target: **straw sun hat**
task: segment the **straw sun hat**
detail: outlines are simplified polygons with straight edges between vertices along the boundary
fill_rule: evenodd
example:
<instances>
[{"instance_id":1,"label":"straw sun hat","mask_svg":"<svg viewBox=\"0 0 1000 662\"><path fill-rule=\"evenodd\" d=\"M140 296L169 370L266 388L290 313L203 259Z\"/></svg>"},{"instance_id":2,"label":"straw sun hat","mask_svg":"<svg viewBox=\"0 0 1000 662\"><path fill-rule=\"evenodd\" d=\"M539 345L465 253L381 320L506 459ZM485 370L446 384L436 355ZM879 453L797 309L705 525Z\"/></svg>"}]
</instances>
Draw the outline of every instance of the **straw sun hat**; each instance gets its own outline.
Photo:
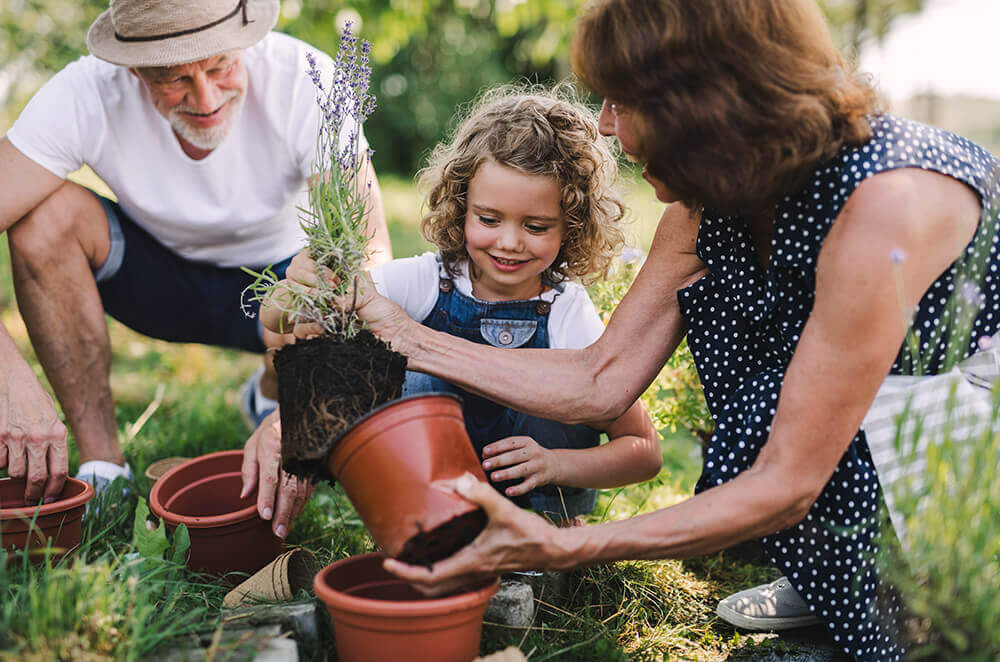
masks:
<instances>
[{"instance_id":1,"label":"straw sun hat","mask_svg":"<svg viewBox=\"0 0 1000 662\"><path fill-rule=\"evenodd\" d=\"M109 9L102 13L91 26L87 35L87 46L93 55L115 64L133 67L171 66L193 62L226 52L246 48L260 41L275 26L279 11L279 0L111 0Z\"/></svg>"}]
</instances>

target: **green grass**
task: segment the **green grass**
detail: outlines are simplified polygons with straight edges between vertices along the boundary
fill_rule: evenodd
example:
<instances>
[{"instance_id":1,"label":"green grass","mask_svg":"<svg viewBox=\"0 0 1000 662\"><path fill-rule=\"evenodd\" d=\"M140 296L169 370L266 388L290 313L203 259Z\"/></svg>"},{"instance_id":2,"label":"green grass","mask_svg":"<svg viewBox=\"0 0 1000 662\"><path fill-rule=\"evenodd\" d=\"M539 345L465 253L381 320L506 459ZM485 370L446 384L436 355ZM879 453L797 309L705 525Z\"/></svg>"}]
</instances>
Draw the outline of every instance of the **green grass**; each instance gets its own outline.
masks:
<instances>
[{"instance_id":1,"label":"green grass","mask_svg":"<svg viewBox=\"0 0 1000 662\"><path fill-rule=\"evenodd\" d=\"M56 660L141 659L183 633L224 631L220 604L226 588L164 561L136 561L125 556L136 551L131 535L136 498L149 496L143 470L155 459L176 455L193 456L217 450L241 447L248 435L237 412L237 387L258 366L258 357L234 351L148 340L109 320L113 352L111 376L122 448L137 476L131 497L96 504L88 525L86 545L74 562L36 568L20 563L0 564L0 660ZM575 572L568 600L539 603L535 623L527 630L486 624L482 653L517 644L536 662L560 659L572 660L665 659L720 660L770 646L768 637L746 638L714 618L714 606L720 597L774 577L773 570L731 554L717 554L695 560L621 563ZM663 438L664 469L655 480L602 494L591 521L620 519L675 503L688 496L700 470L700 446L681 426ZM288 542L312 549L323 563L372 550L372 542L342 491L338 487L320 486L293 528ZM420 215L420 200L408 182L387 177L382 182L395 255L401 257L428 250L416 229ZM0 317L45 383L14 305L5 241L0 249ZM631 202L644 212L633 226L633 244L645 247L662 207L638 188ZM246 659L247 650L222 648L218 658ZM323 659L323 651L306 651L306 659Z\"/></svg>"}]
</instances>

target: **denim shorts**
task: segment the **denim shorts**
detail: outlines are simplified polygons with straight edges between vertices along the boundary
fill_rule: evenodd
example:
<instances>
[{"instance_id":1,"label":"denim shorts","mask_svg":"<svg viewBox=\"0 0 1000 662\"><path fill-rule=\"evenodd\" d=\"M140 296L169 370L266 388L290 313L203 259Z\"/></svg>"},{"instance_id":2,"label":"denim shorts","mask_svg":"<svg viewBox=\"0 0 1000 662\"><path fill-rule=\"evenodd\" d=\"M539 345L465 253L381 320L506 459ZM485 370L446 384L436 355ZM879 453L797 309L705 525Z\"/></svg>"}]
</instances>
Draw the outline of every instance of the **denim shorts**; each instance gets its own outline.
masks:
<instances>
[{"instance_id":1,"label":"denim shorts","mask_svg":"<svg viewBox=\"0 0 1000 662\"><path fill-rule=\"evenodd\" d=\"M258 314L259 304L250 300L250 295L243 292L255 279L237 267L223 267L185 259L164 246L136 224L117 204L101 196L97 196L105 210L109 226L111 247L107 260L94 274L105 312L131 329L149 337L174 342L188 342L241 349L261 353L265 351ZM291 256L270 267L282 279ZM269 265L248 265L258 273Z\"/></svg>"}]
</instances>

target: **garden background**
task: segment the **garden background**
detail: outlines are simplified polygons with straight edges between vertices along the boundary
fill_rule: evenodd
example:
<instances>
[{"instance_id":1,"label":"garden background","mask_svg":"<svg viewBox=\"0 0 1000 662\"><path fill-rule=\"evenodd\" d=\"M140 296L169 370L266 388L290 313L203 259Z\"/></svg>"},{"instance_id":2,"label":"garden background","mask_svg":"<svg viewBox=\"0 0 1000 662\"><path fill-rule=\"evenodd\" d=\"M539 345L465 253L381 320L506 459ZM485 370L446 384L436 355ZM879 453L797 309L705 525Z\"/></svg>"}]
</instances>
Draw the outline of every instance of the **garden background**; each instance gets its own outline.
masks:
<instances>
[{"instance_id":1,"label":"garden background","mask_svg":"<svg viewBox=\"0 0 1000 662\"><path fill-rule=\"evenodd\" d=\"M145 659L185 632L222 632L229 626L219 608L225 590L190 574L132 535L136 499L149 493L142 470L157 458L241 447L248 435L236 409L237 388L259 363L257 357L195 345L174 345L142 338L109 319L113 349L112 382L122 447L139 477L130 498L98 504L87 524L87 546L76 565L36 569L0 562L0 660ZM395 256L414 255L428 248L418 231L421 202L411 182L428 150L449 131L455 110L486 87L519 79L547 83L568 78L567 45L581 3L574 0L358 0L349 5L328 0L284 0L277 28L333 53L343 21L351 20L374 45L372 85L379 107L366 126L383 189ZM714 604L728 593L774 578L775 573L753 557L753 547L686 561L619 563L578 573L570 597L558 603L539 603L535 625L525 631L487 625L483 653L518 644L534 660L696 659L761 658L796 648L770 635L744 636L714 618ZM0 0L0 132L10 126L25 102L49 75L85 52L84 36L90 23L107 5L103 0ZM689 494L700 470L700 438L711 429L688 354L679 352L644 397L661 432L664 467L657 478L641 485L604 492L591 520L619 519L676 503ZM291 532L289 542L313 549L323 562L370 550L371 542L340 489L322 486ZM842 44L852 53L866 40L883 38L896 17L921 10L923 0L827 0L822 3ZM623 184L630 207L628 235L631 246L645 251L663 207L625 163ZM19 316L10 279L6 242L0 242L0 317L45 384ZM593 288L592 295L607 317L637 268L623 264L611 282ZM214 645L212 659L243 659L251 655L252 643ZM74 173L75 180L107 192L92 172ZM304 659L323 659L323 649L300 651ZM977 609L995 608L995 601Z\"/></svg>"}]
</instances>

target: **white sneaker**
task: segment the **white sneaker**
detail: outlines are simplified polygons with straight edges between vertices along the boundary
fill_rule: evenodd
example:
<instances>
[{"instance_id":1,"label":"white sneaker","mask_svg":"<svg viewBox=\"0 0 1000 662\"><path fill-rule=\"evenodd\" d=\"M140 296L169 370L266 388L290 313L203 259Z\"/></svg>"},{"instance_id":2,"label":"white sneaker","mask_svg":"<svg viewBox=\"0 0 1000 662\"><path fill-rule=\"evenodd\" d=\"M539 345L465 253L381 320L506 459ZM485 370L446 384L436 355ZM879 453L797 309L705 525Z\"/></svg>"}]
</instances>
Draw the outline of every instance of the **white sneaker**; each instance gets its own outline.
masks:
<instances>
[{"instance_id":1,"label":"white sneaker","mask_svg":"<svg viewBox=\"0 0 1000 662\"><path fill-rule=\"evenodd\" d=\"M784 576L773 582L736 593L720 601L716 613L723 620L739 628L754 631L775 631L808 626L821 623L820 619L816 617Z\"/></svg>"},{"instance_id":2,"label":"white sneaker","mask_svg":"<svg viewBox=\"0 0 1000 662\"><path fill-rule=\"evenodd\" d=\"M242 418L251 432L257 429L263 421L277 406L277 402L263 397L260 393L260 380L265 370L263 364L244 382L240 389L239 396L239 405Z\"/></svg>"},{"instance_id":3,"label":"white sneaker","mask_svg":"<svg viewBox=\"0 0 1000 662\"><path fill-rule=\"evenodd\" d=\"M95 490L95 499L99 499L111 483L118 478L123 478L127 481L131 481L133 476L131 468L127 463L123 466L108 461L96 460L82 463L75 477L92 485ZM123 492L126 496L130 491L126 488ZM89 503L84 513L89 513Z\"/></svg>"}]
</instances>

